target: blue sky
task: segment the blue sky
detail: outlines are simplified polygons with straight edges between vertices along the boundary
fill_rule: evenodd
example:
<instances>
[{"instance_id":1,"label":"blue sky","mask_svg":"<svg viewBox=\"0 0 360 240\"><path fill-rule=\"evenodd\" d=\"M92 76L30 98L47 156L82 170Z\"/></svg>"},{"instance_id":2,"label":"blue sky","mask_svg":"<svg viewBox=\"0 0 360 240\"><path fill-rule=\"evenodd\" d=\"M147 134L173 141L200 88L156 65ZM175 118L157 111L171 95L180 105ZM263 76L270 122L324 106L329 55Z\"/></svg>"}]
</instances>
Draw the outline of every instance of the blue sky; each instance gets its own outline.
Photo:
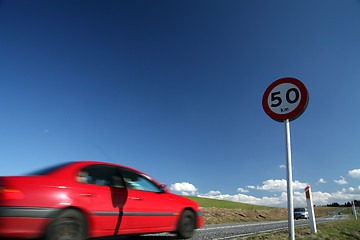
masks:
<instances>
[{"instance_id":1,"label":"blue sky","mask_svg":"<svg viewBox=\"0 0 360 240\"><path fill-rule=\"evenodd\" d=\"M116 163L138 169L169 185L175 193L210 197L271 206L286 206L286 169L284 124L270 119L263 111L261 102L264 91L274 81L283 77L299 78L307 87L310 98L308 107L302 116L291 123L292 152L295 205L305 204L304 189L308 183L312 186L314 204L341 203L360 198L359 108L360 70L360 1L325 0L296 2L247 0L241 1L15 1L0 1L0 73L0 152L1 160L0 175L17 175L61 162L90 160Z\"/></svg>"}]
</instances>

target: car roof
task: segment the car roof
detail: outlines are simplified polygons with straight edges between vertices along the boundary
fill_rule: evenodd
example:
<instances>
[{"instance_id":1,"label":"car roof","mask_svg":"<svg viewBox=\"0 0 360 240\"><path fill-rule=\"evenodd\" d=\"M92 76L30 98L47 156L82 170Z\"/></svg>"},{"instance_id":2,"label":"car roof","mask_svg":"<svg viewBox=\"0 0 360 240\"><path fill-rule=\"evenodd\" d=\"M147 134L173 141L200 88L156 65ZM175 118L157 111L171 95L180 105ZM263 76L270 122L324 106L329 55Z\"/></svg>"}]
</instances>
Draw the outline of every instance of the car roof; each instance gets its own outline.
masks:
<instances>
[{"instance_id":1,"label":"car roof","mask_svg":"<svg viewBox=\"0 0 360 240\"><path fill-rule=\"evenodd\" d=\"M59 173L65 171L76 171L76 173L85 167L91 165L103 165L114 166L132 170L148 178L154 182L158 185L162 185L153 178L147 174L143 172L133 168L117 164L105 162L95 161L73 161L75 162L71 162L67 165L60 169L59 168ZM53 173L56 174L56 172Z\"/></svg>"}]
</instances>

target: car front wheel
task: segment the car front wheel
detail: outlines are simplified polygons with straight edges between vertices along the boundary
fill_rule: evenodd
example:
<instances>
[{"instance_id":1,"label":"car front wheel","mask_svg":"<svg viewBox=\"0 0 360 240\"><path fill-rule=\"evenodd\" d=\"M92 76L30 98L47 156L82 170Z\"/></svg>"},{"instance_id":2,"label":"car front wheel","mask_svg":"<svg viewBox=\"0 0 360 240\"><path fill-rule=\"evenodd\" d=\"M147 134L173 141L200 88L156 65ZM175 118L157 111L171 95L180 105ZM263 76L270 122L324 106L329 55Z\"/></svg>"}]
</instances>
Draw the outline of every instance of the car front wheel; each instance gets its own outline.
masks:
<instances>
[{"instance_id":1,"label":"car front wheel","mask_svg":"<svg viewBox=\"0 0 360 240\"><path fill-rule=\"evenodd\" d=\"M73 209L68 209L61 212L49 225L46 231L45 236L45 240L83 240L87 239L87 227L86 220L84 216L80 211Z\"/></svg>"},{"instance_id":2,"label":"car front wheel","mask_svg":"<svg viewBox=\"0 0 360 240\"><path fill-rule=\"evenodd\" d=\"M177 235L181 238L186 239L191 238L194 234L194 233L196 226L196 217L193 211L189 210L185 210L182 214L179 220L177 227Z\"/></svg>"}]
</instances>

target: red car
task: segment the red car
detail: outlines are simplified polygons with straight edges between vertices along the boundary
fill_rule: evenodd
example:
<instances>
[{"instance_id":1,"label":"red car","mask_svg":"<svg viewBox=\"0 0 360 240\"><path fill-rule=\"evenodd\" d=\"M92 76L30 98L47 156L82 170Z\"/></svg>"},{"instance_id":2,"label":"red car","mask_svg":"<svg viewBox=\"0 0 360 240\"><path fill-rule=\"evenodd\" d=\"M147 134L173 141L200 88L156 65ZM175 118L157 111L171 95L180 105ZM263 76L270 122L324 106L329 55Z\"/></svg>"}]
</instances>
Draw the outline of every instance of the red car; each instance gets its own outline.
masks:
<instances>
[{"instance_id":1,"label":"red car","mask_svg":"<svg viewBox=\"0 0 360 240\"><path fill-rule=\"evenodd\" d=\"M52 240L63 239L83 240L90 237L111 236L126 234L138 234L160 232L176 232L180 238L191 238L195 229L203 226L203 216L198 204L186 198L170 193L165 186L160 184L149 176L139 171L126 167L107 163L95 162L73 162L39 171L28 176L6 177L0 177L0 238L36 238L41 237Z\"/></svg>"}]
</instances>

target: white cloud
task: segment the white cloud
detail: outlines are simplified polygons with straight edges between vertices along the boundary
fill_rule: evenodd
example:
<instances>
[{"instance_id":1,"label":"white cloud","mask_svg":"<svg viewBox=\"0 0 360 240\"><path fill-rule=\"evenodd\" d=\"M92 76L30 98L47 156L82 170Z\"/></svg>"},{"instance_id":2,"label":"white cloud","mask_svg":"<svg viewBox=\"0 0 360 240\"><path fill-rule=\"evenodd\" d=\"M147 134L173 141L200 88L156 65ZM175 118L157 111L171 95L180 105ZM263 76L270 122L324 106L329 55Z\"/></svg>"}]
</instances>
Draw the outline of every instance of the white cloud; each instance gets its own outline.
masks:
<instances>
[{"instance_id":1,"label":"white cloud","mask_svg":"<svg viewBox=\"0 0 360 240\"><path fill-rule=\"evenodd\" d=\"M344 188L340 191L335 192L331 193L323 192L312 192L313 203L316 205L326 205L335 202L342 204L346 202L351 201L354 199L359 199L360 197L360 186L357 188L350 187L346 189Z\"/></svg>"},{"instance_id":2,"label":"white cloud","mask_svg":"<svg viewBox=\"0 0 360 240\"><path fill-rule=\"evenodd\" d=\"M223 194L219 191L210 190L212 191L207 192L209 193L201 194L202 197L207 198L213 198L215 196Z\"/></svg>"},{"instance_id":3,"label":"white cloud","mask_svg":"<svg viewBox=\"0 0 360 240\"><path fill-rule=\"evenodd\" d=\"M239 193L239 194L232 195L228 194L222 194L210 196L199 194L198 197L204 197L214 199L225 200L244 203L258 205L266 206L279 207L285 207L287 204L287 193L283 192L282 192L280 196L275 196L277 195L272 196L256 197ZM294 206L305 206L306 204L305 194L303 193L298 192L294 192Z\"/></svg>"},{"instance_id":4,"label":"white cloud","mask_svg":"<svg viewBox=\"0 0 360 240\"><path fill-rule=\"evenodd\" d=\"M220 193L220 191L211 191L206 194L198 194L197 197L202 197L214 199L225 200L244 203L257 205L277 207L287 207L287 193L283 192L278 196L277 194L270 196L257 197L240 193L235 195L225 194ZM337 202L341 204L350 201L354 199L360 199L360 185L356 188L352 187L344 188L340 191L332 193L322 192L320 191L316 192L312 192L312 197L314 205L326 205L335 202ZM294 206L306 206L306 199L304 191L293 191L293 198Z\"/></svg>"},{"instance_id":5,"label":"white cloud","mask_svg":"<svg viewBox=\"0 0 360 240\"><path fill-rule=\"evenodd\" d=\"M326 181L322 178L320 178L318 182L318 184L322 183L326 183Z\"/></svg>"},{"instance_id":6,"label":"white cloud","mask_svg":"<svg viewBox=\"0 0 360 240\"><path fill-rule=\"evenodd\" d=\"M348 175L353 178L360 178L360 169L356 169L349 171Z\"/></svg>"},{"instance_id":7,"label":"white cloud","mask_svg":"<svg viewBox=\"0 0 360 240\"><path fill-rule=\"evenodd\" d=\"M245 194L249 192L247 189L241 188L236 189L239 193L234 195L228 194L224 194L221 192L216 190L212 190L205 194L199 193L197 188L192 184L188 182L184 182L172 184L170 188L173 191L179 192L183 195L195 195L199 197L231 201L257 205L277 207L286 207L287 205L286 180L282 179L271 179L264 181L262 186L255 186L249 185L245 188L267 191L269 195L266 194L262 196L253 196ZM342 204L356 199L360 199L360 186L352 187L344 188L340 191L331 193L318 191L312 188L312 193L313 203L316 205L326 205L335 202ZM304 183L297 181L293 181L293 198L294 206L306 206L306 199L304 190L308 183ZM333 180L341 184L347 184L345 179L342 175L340 180ZM319 183L327 182L322 178L320 178ZM282 193L273 194L276 192L280 192Z\"/></svg>"},{"instance_id":8,"label":"white cloud","mask_svg":"<svg viewBox=\"0 0 360 240\"><path fill-rule=\"evenodd\" d=\"M303 183L296 180L297 181L293 182L293 189L296 190L301 190L305 191L305 189L308 185L308 183Z\"/></svg>"},{"instance_id":9,"label":"white cloud","mask_svg":"<svg viewBox=\"0 0 360 240\"><path fill-rule=\"evenodd\" d=\"M355 199L359 199L360 197L360 185L357 189L350 187L346 189L344 187L342 190L331 194L331 199L334 201L332 202L336 202L343 203L341 202L351 201Z\"/></svg>"},{"instance_id":10,"label":"white cloud","mask_svg":"<svg viewBox=\"0 0 360 240\"><path fill-rule=\"evenodd\" d=\"M283 169L284 168L286 168L286 165L280 165L279 167Z\"/></svg>"},{"instance_id":11,"label":"white cloud","mask_svg":"<svg viewBox=\"0 0 360 240\"><path fill-rule=\"evenodd\" d=\"M212 190L206 194L209 196L212 196L221 194L221 192L219 191L214 191Z\"/></svg>"},{"instance_id":12,"label":"white cloud","mask_svg":"<svg viewBox=\"0 0 360 240\"><path fill-rule=\"evenodd\" d=\"M360 194L360 186L356 187L358 188L351 187L347 188L348 189L344 188L340 191L345 194L351 193Z\"/></svg>"},{"instance_id":13,"label":"white cloud","mask_svg":"<svg viewBox=\"0 0 360 240\"><path fill-rule=\"evenodd\" d=\"M241 193L246 193L250 191L242 188L238 188L237 191Z\"/></svg>"},{"instance_id":14,"label":"white cloud","mask_svg":"<svg viewBox=\"0 0 360 240\"><path fill-rule=\"evenodd\" d=\"M318 192L312 192L312 196L313 202L315 205L326 205L331 203L335 201L330 200L332 199L332 194L326 192L322 192L320 191Z\"/></svg>"},{"instance_id":15,"label":"white cloud","mask_svg":"<svg viewBox=\"0 0 360 240\"><path fill-rule=\"evenodd\" d=\"M341 179L339 180L334 180L334 182L341 185L348 184L348 183L343 176L340 176Z\"/></svg>"},{"instance_id":16,"label":"white cloud","mask_svg":"<svg viewBox=\"0 0 360 240\"><path fill-rule=\"evenodd\" d=\"M272 179L264 181L262 186L257 186L256 189L261 190L273 192L280 192L287 191L287 180L283 179L279 180L279 179L272 180L274 179ZM303 183L296 180L297 181L293 181L292 187L293 185L293 190L305 189L306 188L308 184L307 183Z\"/></svg>"},{"instance_id":17,"label":"white cloud","mask_svg":"<svg viewBox=\"0 0 360 240\"><path fill-rule=\"evenodd\" d=\"M222 194L211 196L199 194L198 197L203 197L215 199L232 201L250 204L268 206L277 206L281 204L281 201L276 197L266 197L258 198L256 197L243 194L229 195L231 194Z\"/></svg>"},{"instance_id":18,"label":"white cloud","mask_svg":"<svg viewBox=\"0 0 360 240\"><path fill-rule=\"evenodd\" d=\"M170 188L173 191L179 192L183 195L192 195L196 194L197 190L198 190L193 184L186 182L182 182L180 183L176 183L171 185Z\"/></svg>"},{"instance_id":19,"label":"white cloud","mask_svg":"<svg viewBox=\"0 0 360 240\"><path fill-rule=\"evenodd\" d=\"M244 203L257 205L277 207L287 207L287 193L284 191L279 194L275 194L271 196L267 196L257 197L240 193L232 195L230 194L224 194L219 191L214 191L204 194L198 194L197 197L202 197L214 199L225 200ZM342 204L351 201L355 199L360 199L360 186L356 187L343 188L341 191L331 193L318 191L312 192L312 197L314 205L326 205L335 202ZM300 188L299 191L294 190L293 194L293 198L294 206L306 206L306 200L304 188ZM303 182L298 185L304 184Z\"/></svg>"}]
</instances>

